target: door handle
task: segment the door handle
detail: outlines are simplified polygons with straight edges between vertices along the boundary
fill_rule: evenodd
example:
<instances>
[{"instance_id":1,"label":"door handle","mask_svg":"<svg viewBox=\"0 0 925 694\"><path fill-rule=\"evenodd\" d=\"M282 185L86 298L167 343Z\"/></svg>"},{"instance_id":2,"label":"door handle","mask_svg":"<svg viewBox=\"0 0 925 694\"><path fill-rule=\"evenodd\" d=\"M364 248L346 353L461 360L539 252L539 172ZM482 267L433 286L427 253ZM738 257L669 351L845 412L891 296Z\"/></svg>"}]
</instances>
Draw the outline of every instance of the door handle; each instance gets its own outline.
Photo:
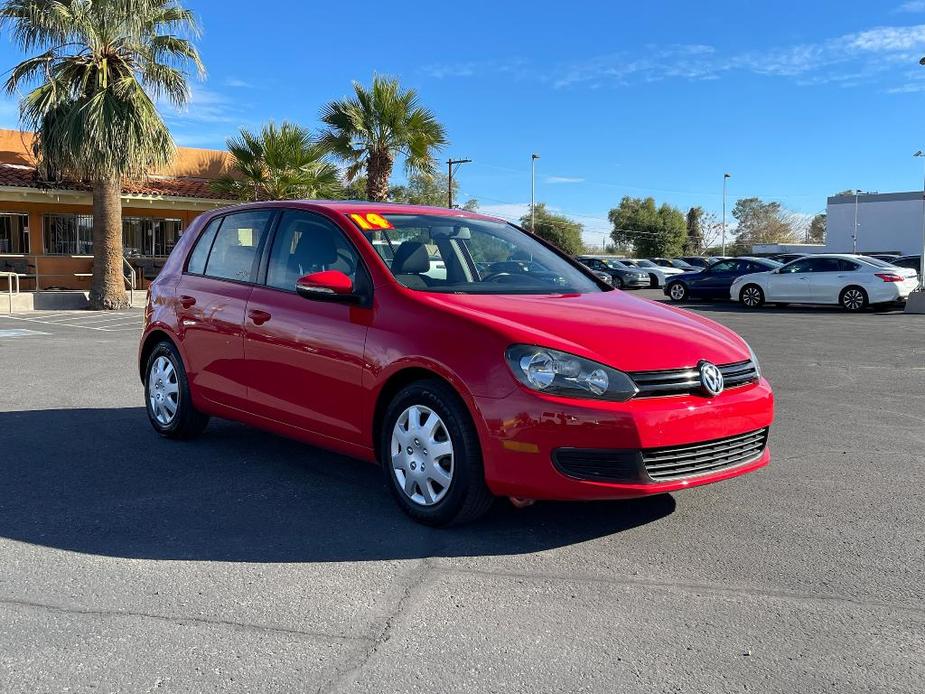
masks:
<instances>
[{"instance_id":1,"label":"door handle","mask_svg":"<svg viewBox=\"0 0 925 694\"><path fill-rule=\"evenodd\" d=\"M179 302L183 308L189 308L196 304L196 300L194 297L187 295L181 295L179 298Z\"/></svg>"},{"instance_id":2,"label":"door handle","mask_svg":"<svg viewBox=\"0 0 925 694\"><path fill-rule=\"evenodd\" d=\"M255 325L261 325L271 319L271 314L264 311L254 309L249 311L248 312L248 317L252 320Z\"/></svg>"}]
</instances>

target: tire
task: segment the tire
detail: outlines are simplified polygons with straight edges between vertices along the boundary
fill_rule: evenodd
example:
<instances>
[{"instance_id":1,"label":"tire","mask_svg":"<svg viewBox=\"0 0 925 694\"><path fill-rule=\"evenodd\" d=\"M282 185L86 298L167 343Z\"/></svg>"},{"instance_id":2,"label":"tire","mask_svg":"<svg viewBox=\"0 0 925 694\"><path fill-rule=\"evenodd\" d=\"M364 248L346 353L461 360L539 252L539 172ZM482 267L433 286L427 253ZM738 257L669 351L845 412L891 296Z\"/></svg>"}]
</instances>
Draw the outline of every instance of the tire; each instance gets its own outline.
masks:
<instances>
[{"instance_id":1,"label":"tire","mask_svg":"<svg viewBox=\"0 0 925 694\"><path fill-rule=\"evenodd\" d=\"M495 499L485 484L482 457L476 431L466 407L454 390L444 383L436 380L423 380L408 385L396 394L386 410L381 430L379 450L380 463L386 483L399 506L411 518L426 525L443 526L468 522L476 519L488 511Z\"/></svg>"},{"instance_id":2,"label":"tire","mask_svg":"<svg viewBox=\"0 0 925 694\"><path fill-rule=\"evenodd\" d=\"M625 284L622 278L618 276L614 276L613 286L616 288L621 290L625 288Z\"/></svg>"},{"instance_id":3,"label":"tire","mask_svg":"<svg viewBox=\"0 0 925 694\"><path fill-rule=\"evenodd\" d=\"M763 290L757 285L753 284L747 284L740 290L739 299L743 305L750 309L756 309L761 307L765 301Z\"/></svg>"},{"instance_id":4,"label":"tire","mask_svg":"<svg viewBox=\"0 0 925 694\"><path fill-rule=\"evenodd\" d=\"M682 282L676 281L677 282L672 282L667 285L667 293L671 302L680 302L685 301L688 297L688 289Z\"/></svg>"},{"instance_id":5,"label":"tire","mask_svg":"<svg viewBox=\"0 0 925 694\"><path fill-rule=\"evenodd\" d=\"M659 288L660 284L658 277L655 273L649 273L650 281L650 288Z\"/></svg>"},{"instance_id":6,"label":"tire","mask_svg":"<svg viewBox=\"0 0 925 694\"><path fill-rule=\"evenodd\" d=\"M851 312L858 312L867 308L869 301L867 293L863 288L856 286L850 286L843 289L839 296L839 302L842 307Z\"/></svg>"},{"instance_id":7,"label":"tire","mask_svg":"<svg viewBox=\"0 0 925 694\"><path fill-rule=\"evenodd\" d=\"M194 408L190 394L189 385L182 360L174 344L168 341L162 341L156 345L150 354L145 369L145 401L148 418L156 432L165 438L176 439L191 439L201 434L208 424L209 418Z\"/></svg>"}]
</instances>

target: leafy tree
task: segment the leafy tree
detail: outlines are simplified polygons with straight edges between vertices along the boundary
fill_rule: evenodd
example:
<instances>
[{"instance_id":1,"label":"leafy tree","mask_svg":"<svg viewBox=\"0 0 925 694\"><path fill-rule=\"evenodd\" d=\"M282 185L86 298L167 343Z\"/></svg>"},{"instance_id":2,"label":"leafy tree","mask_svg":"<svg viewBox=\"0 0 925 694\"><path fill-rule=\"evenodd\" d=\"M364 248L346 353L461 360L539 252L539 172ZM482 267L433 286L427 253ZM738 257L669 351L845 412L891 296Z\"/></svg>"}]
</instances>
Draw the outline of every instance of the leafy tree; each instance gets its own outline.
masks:
<instances>
[{"instance_id":1,"label":"leafy tree","mask_svg":"<svg viewBox=\"0 0 925 694\"><path fill-rule=\"evenodd\" d=\"M124 287L121 205L122 181L168 163L174 155L175 145L154 101L160 97L180 107L189 100L186 66L205 73L195 46L183 36L195 36L199 30L192 13L175 0L7 0L0 5L0 23L25 53L40 51L12 68L4 87L11 96L27 86L32 88L19 103L23 126L36 132L40 159L44 168L91 184L93 197L93 241L94 261L89 304L96 309L120 309L130 304Z\"/></svg>"},{"instance_id":2,"label":"leafy tree","mask_svg":"<svg viewBox=\"0 0 925 694\"><path fill-rule=\"evenodd\" d=\"M403 156L408 174L418 173L433 174L435 170L434 152L447 143L446 131L430 110L421 106L415 90L402 90L397 80L375 75L370 90L354 81L355 97L333 101L323 108L321 118L327 127L320 141L325 147L348 163L347 178L352 180L365 170L367 181L367 199L375 201L387 201L389 192L389 180L397 155Z\"/></svg>"},{"instance_id":3,"label":"leafy tree","mask_svg":"<svg viewBox=\"0 0 925 694\"><path fill-rule=\"evenodd\" d=\"M448 201L447 197L449 180L447 175L442 173L428 174L417 172L410 175L407 185L392 186L389 190L389 201L423 205L445 207ZM464 204L463 209L473 210L478 208L478 201L471 199ZM459 189L458 180L453 179L453 195L454 201L458 199Z\"/></svg>"},{"instance_id":4,"label":"leafy tree","mask_svg":"<svg viewBox=\"0 0 925 694\"><path fill-rule=\"evenodd\" d=\"M690 208L687 214L686 222L687 228L687 236L686 249L688 253L698 254L702 252L703 244L703 234L702 225L704 210L700 206Z\"/></svg>"},{"instance_id":5,"label":"leafy tree","mask_svg":"<svg viewBox=\"0 0 925 694\"><path fill-rule=\"evenodd\" d=\"M816 243L820 244L825 242L827 216L826 213L819 213L812 218L807 232L806 239L807 243Z\"/></svg>"},{"instance_id":6,"label":"leafy tree","mask_svg":"<svg viewBox=\"0 0 925 694\"><path fill-rule=\"evenodd\" d=\"M313 139L309 130L293 123L285 122L278 126L270 121L257 134L242 128L239 137L227 139L227 147L234 160L234 175L218 178L211 186L216 192L242 200L262 200L318 198L338 198L343 194L337 166L326 160L326 151Z\"/></svg>"},{"instance_id":7,"label":"leafy tree","mask_svg":"<svg viewBox=\"0 0 925 694\"><path fill-rule=\"evenodd\" d=\"M584 248L582 237L583 225L563 215L555 214L547 209L545 203L536 203L535 208L535 216L536 224L535 228L531 226L531 214L529 210L520 218L520 225L556 246L565 253L572 255L581 253Z\"/></svg>"},{"instance_id":8,"label":"leafy tree","mask_svg":"<svg viewBox=\"0 0 925 694\"><path fill-rule=\"evenodd\" d=\"M796 239L794 232L794 219L782 207L778 202L765 202L756 197L739 199L733 208L732 215L737 221L735 249L739 252L747 252L756 244L769 244L794 243Z\"/></svg>"},{"instance_id":9,"label":"leafy tree","mask_svg":"<svg viewBox=\"0 0 925 694\"><path fill-rule=\"evenodd\" d=\"M611 210L608 217L614 228L610 235L617 246L625 246L632 244L637 255L645 257L665 256L670 257L680 255L683 251L687 234L687 223L684 213L680 210L667 204L656 207L654 199L650 197L644 199L625 196L618 207Z\"/></svg>"}]
</instances>

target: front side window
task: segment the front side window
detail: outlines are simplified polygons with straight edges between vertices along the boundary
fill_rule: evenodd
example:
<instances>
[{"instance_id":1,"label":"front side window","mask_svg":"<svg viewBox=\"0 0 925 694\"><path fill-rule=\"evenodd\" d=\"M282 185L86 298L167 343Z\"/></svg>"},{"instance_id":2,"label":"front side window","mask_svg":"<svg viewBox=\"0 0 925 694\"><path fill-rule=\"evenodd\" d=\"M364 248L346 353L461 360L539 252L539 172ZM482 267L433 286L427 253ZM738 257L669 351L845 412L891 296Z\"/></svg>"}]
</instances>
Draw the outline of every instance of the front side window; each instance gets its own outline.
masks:
<instances>
[{"instance_id":1,"label":"front side window","mask_svg":"<svg viewBox=\"0 0 925 694\"><path fill-rule=\"evenodd\" d=\"M251 279L253 267L259 245L272 214L272 210L255 210L229 214L224 217L213 242L205 267L205 275L216 278L240 281L247 281Z\"/></svg>"},{"instance_id":2,"label":"front side window","mask_svg":"<svg viewBox=\"0 0 925 694\"><path fill-rule=\"evenodd\" d=\"M813 272L812 260L807 259L800 260L794 261L779 269L781 273L802 273Z\"/></svg>"},{"instance_id":3,"label":"front side window","mask_svg":"<svg viewBox=\"0 0 925 694\"><path fill-rule=\"evenodd\" d=\"M603 291L594 281L566 260L512 225L494 221L442 216L395 214L382 214L389 228L365 229L364 234L399 282L409 288L426 291L471 294L540 294L585 293Z\"/></svg>"},{"instance_id":4,"label":"front side window","mask_svg":"<svg viewBox=\"0 0 925 694\"><path fill-rule=\"evenodd\" d=\"M721 273L732 272L736 269L738 262L734 260L725 260L716 263L712 266L711 271L713 273Z\"/></svg>"},{"instance_id":5,"label":"front side window","mask_svg":"<svg viewBox=\"0 0 925 694\"><path fill-rule=\"evenodd\" d=\"M274 239L269 258L266 284L271 287L294 291L297 280L304 275L327 270L337 270L347 275L355 282L359 261L356 251L341 231L330 222L319 216L304 212L287 211L283 215Z\"/></svg>"}]
</instances>

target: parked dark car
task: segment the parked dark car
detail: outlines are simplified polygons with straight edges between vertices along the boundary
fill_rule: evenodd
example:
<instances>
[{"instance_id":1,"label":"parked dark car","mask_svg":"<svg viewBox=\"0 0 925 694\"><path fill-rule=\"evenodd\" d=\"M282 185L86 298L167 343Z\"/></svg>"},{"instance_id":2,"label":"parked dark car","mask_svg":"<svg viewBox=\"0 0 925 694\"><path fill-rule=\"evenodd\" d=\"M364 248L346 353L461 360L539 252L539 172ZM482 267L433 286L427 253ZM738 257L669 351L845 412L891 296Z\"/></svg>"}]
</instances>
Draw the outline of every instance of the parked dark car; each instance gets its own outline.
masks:
<instances>
[{"instance_id":1,"label":"parked dark car","mask_svg":"<svg viewBox=\"0 0 925 694\"><path fill-rule=\"evenodd\" d=\"M650 280L648 274L625 264L618 260L611 258L591 256L578 256L577 260L595 272L601 272L606 273L611 277L613 286L621 289L650 287Z\"/></svg>"},{"instance_id":2,"label":"parked dark car","mask_svg":"<svg viewBox=\"0 0 925 694\"><path fill-rule=\"evenodd\" d=\"M691 266L697 268L704 268L708 267L712 264L712 260L699 256L685 256L675 259L682 261Z\"/></svg>"},{"instance_id":3,"label":"parked dark car","mask_svg":"<svg viewBox=\"0 0 925 694\"><path fill-rule=\"evenodd\" d=\"M885 261L898 267L913 269L921 275L921 255L908 255Z\"/></svg>"},{"instance_id":4,"label":"parked dark car","mask_svg":"<svg viewBox=\"0 0 925 694\"><path fill-rule=\"evenodd\" d=\"M781 267L781 263L764 258L750 257L739 257L719 261L709 267L696 272L688 272L671 278L666 284L663 291L674 303L693 298L729 298L730 288L735 279L743 275L759 272L764 272Z\"/></svg>"},{"instance_id":5,"label":"parked dark car","mask_svg":"<svg viewBox=\"0 0 925 694\"><path fill-rule=\"evenodd\" d=\"M662 267L676 268L687 271L695 268L688 263L680 259L674 259L659 257L654 257L652 258L648 258L648 260Z\"/></svg>"},{"instance_id":6,"label":"parked dark car","mask_svg":"<svg viewBox=\"0 0 925 694\"><path fill-rule=\"evenodd\" d=\"M870 254L866 257L869 257L886 262L891 263L900 258L900 254L881 254Z\"/></svg>"}]
</instances>

